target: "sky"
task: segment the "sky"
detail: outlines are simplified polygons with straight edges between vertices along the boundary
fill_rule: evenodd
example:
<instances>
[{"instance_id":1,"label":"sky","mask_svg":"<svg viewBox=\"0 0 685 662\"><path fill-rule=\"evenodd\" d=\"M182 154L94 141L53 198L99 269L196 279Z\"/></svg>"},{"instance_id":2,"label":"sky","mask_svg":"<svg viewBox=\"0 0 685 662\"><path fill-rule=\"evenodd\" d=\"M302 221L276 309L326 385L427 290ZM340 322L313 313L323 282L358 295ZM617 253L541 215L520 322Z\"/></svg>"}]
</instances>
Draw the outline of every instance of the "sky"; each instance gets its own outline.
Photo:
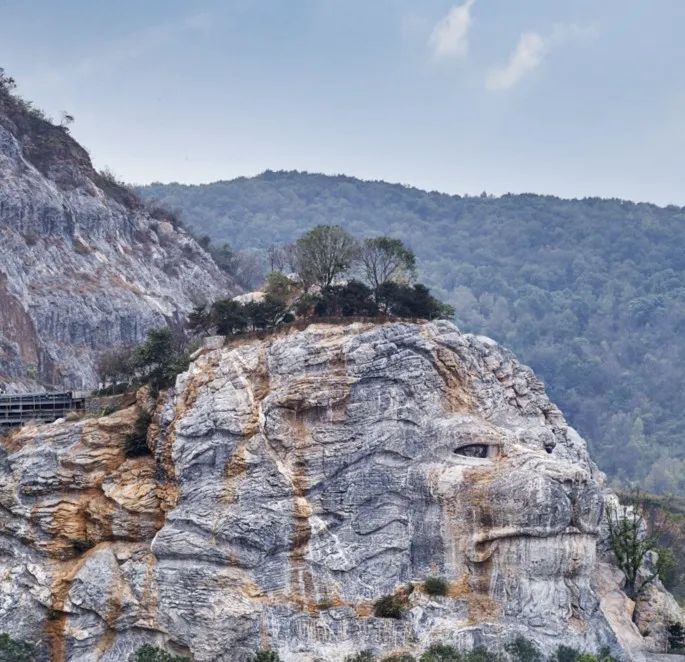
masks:
<instances>
[{"instance_id":1,"label":"sky","mask_svg":"<svg viewBox=\"0 0 685 662\"><path fill-rule=\"evenodd\" d=\"M601 196L685 206L685 0L673 0L303 0L0 0L0 66L17 79L19 93L57 119L64 110L76 117L71 133L89 150L97 168L107 168L127 182L172 181L198 183L254 175L264 170L303 170L378 179L457 194L536 192L571 197Z\"/></svg>"}]
</instances>

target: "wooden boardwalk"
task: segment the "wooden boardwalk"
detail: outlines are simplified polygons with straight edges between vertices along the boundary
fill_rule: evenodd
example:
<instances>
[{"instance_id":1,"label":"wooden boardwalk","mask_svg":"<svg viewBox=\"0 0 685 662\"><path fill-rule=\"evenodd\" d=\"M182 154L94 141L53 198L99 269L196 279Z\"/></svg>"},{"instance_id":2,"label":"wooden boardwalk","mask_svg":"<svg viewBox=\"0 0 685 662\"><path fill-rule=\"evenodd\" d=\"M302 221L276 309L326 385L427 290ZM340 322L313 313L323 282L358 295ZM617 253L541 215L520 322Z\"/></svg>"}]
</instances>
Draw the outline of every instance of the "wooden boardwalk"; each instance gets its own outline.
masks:
<instances>
[{"instance_id":1,"label":"wooden boardwalk","mask_svg":"<svg viewBox=\"0 0 685 662\"><path fill-rule=\"evenodd\" d=\"M81 410L85 408L85 397L68 392L61 393L44 393L0 395L0 429L23 425L28 421L51 422L63 417L69 412L75 410Z\"/></svg>"}]
</instances>

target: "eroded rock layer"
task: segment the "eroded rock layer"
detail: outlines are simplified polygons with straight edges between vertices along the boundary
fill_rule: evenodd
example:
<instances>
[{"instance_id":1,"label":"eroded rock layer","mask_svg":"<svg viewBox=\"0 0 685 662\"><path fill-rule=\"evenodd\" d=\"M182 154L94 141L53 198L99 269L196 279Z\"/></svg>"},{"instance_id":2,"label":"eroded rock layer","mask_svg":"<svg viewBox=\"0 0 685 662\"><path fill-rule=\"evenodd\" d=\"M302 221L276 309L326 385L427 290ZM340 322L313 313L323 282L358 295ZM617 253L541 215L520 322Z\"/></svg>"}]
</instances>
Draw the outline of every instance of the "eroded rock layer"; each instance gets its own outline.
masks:
<instances>
[{"instance_id":1,"label":"eroded rock layer","mask_svg":"<svg viewBox=\"0 0 685 662\"><path fill-rule=\"evenodd\" d=\"M566 423L532 372L489 339L464 335L448 322L332 325L321 324L201 352L173 389L156 404L148 439L153 455L126 459L123 446L141 411L154 408L141 395L137 405L106 417L25 429L4 440L0 462L0 629L39 644L42 656L51 660L124 660L144 642L155 643L198 660L242 661L259 648L275 649L284 661L338 661L359 650L418 653L437 641L468 648L481 643L498 650L520 633L550 652L562 643L593 652L607 645L619 659L640 659L647 644L630 620L631 604L620 591L620 574L599 554L605 493L602 476L589 458L583 441ZM395 594L407 609L401 619L375 617L373 604L381 596ZM447 597L430 597L421 587L428 576L442 576L450 583ZM668 599L657 584L654 600Z\"/></svg>"}]
</instances>

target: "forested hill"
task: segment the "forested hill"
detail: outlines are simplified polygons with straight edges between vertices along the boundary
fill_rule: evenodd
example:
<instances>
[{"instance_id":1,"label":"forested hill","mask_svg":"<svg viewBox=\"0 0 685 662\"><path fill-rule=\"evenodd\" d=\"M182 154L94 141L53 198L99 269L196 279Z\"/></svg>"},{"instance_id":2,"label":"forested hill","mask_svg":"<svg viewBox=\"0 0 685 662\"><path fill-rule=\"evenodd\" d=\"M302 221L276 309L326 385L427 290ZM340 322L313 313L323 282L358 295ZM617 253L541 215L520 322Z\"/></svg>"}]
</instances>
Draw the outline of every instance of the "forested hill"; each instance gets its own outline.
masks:
<instances>
[{"instance_id":1,"label":"forested hill","mask_svg":"<svg viewBox=\"0 0 685 662\"><path fill-rule=\"evenodd\" d=\"M215 243L229 242L234 249L265 249L272 244L290 242L315 224L340 224L358 236L385 234L402 239L417 253L421 279L457 310L457 322L463 330L489 335L511 348L544 379L553 398L589 443L596 461L615 481L638 481L650 491L685 493L685 209L600 199L564 200L549 196L507 195L498 198L449 196L386 183L295 172L267 172L259 176L198 186L152 184L139 191L180 212L181 218L197 235L208 234Z\"/></svg>"}]
</instances>

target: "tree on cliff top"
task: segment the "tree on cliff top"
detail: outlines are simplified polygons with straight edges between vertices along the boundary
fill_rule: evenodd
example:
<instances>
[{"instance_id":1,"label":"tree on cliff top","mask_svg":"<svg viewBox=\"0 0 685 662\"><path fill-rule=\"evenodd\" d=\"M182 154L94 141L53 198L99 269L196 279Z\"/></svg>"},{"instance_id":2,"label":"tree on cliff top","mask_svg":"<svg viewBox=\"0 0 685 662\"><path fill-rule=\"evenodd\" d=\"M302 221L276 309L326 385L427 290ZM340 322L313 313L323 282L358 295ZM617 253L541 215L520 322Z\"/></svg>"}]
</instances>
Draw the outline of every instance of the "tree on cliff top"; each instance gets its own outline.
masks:
<instances>
[{"instance_id":1,"label":"tree on cliff top","mask_svg":"<svg viewBox=\"0 0 685 662\"><path fill-rule=\"evenodd\" d=\"M336 278L348 271L356 259L359 253L359 245L355 238L339 226L318 225L297 240L295 248L295 261L297 273L306 289L312 285L317 285L323 289L333 284Z\"/></svg>"},{"instance_id":2,"label":"tree on cliff top","mask_svg":"<svg viewBox=\"0 0 685 662\"><path fill-rule=\"evenodd\" d=\"M414 253L403 245L402 240L384 236L364 240L361 246L360 259L362 269L365 279L370 286L375 292L384 282L412 282L416 275L416 259Z\"/></svg>"}]
</instances>

